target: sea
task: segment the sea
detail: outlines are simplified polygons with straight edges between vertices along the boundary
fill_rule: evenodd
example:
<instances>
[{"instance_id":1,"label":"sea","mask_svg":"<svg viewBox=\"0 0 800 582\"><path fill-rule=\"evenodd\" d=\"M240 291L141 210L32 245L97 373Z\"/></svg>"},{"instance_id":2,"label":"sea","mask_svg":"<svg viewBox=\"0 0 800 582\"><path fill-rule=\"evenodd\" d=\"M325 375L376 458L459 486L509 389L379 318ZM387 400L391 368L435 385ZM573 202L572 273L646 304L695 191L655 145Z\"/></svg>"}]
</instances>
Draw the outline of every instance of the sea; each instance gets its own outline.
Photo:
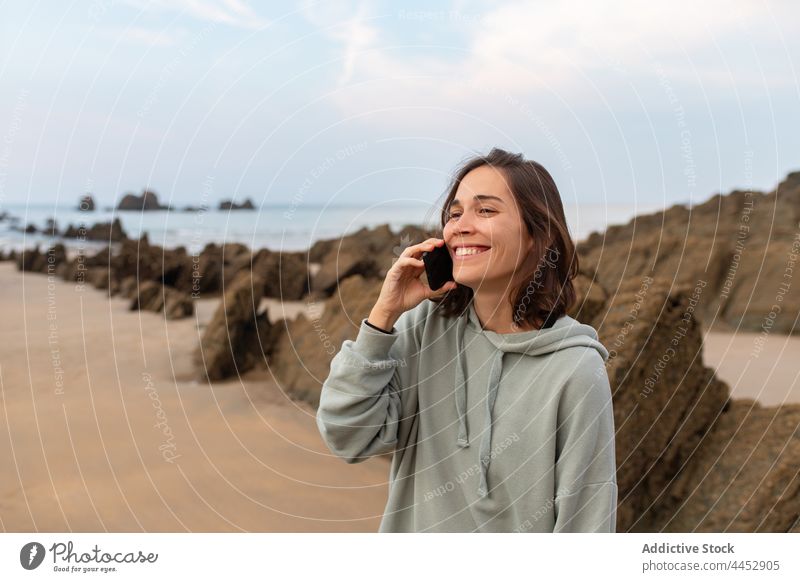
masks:
<instances>
[{"instance_id":1,"label":"sea","mask_svg":"<svg viewBox=\"0 0 800 582\"><path fill-rule=\"evenodd\" d=\"M74 206L46 204L2 204L0 214L7 213L11 218L0 222L0 249L6 251L40 246L43 250L55 242L63 242L69 250L101 250L107 243L52 237L48 234L22 232L25 226L32 224L39 230L45 229L50 219L55 220L57 230L63 231L70 225L92 225L99 222L109 222L118 217L128 238L137 238L146 233L150 243L169 249L184 246L191 255L200 252L207 243L242 243L254 250L265 248L276 251L293 251L306 250L317 240L338 238L355 232L364 227L372 228L387 223L395 233L410 224L433 228L439 223L439 208L435 205L371 203L363 205L303 205L280 204L265 205L255 210L221 210L215 209L132 212L105 208L83 213ZM595 205L565 206L565 213L573 240L581 241L594 231L603 232L609 225L626 223L635 216L662 210L663 206L644 206L640 205Z\"/></svg>"}]
</instances>

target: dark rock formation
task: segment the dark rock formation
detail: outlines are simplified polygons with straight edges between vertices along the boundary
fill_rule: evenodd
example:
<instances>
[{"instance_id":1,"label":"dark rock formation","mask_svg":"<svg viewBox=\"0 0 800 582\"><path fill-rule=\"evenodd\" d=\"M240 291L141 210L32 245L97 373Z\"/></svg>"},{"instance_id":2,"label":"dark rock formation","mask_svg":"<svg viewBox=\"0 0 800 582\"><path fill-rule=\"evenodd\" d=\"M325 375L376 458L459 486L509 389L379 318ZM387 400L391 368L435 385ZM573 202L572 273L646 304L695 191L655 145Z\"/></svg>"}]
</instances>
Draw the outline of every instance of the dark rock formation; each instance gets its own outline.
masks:
<instances>
[{"instance_id":1,"label":"dark rock formation","mask_svg":"<svg viewBox=\"0 0 800 582\"><path fill-rule=\"evenodd\" d=\"M77 210L85 212L90 212L95 211L96 207L93 197L89 194L81 197L78 205Z\"/></svg>"},{"instance_id":2,"label":"dark rock formation","mask_svg":"<svg viewBox=\"0 0 800 582\"><path fill-rule=\"evenodd\" d=\"M130 306L130 311L143 310L155 312L164 312L166 319L178 319L190 316L194 313L194 303L188 295L172 288L161 285L153 281L146 281L125 291L132 292L133 296Z\"/></svg>"},{"instance_id":3,"label":"dark rock formation","mask_svg":"<svg viewBox=\"0 0 800 582\"><path fill-rule=\"evenodd\" d=\"M365 278L382 280L395 261L406 247L421 242L435 234L414 226L406 226L397 234L393 233L387 224L373 229L364 228L353 234L334 241L321 241L313 246L309 253L309 261L321 263L321 267L312 280L311 288L316 298L323 298L331 295L342 280L355 275L359 275Z\"/></svg>"},{"instance_id":4,"label":"dark rock formation","mask_svg":"<svg viewBox=\"0 0 800 582\"><path fill-rule=\"evenodd\" d=\"M128 239L127 235L123 229L119 218L115 218L111 223L107 222L97 223L88 228L83 225L74 226L70 224L61 236L65 238L77 238L94 241L120 242Z\"/></svg>"},{"instance_id":5,"label":"dark rock formation","mask_svg":"<svg viewBox=\"0 0 800 582\"><path fill-rule=\"evenodd\" d=\"M670 505L658 512L650 527L651 531L682 532L800 532L800 431L800 405L795 404L776 407L763 407L754 400L733 400L724 413L720 415L669 489L672 496L683 502Z\"/></svg>"},{"instance_id":6,"label":"dark rock formation","mask_svg":"<svg viewBox=\"0 0 800 582\"><path fill-rule=\"evenodd\" d=\"M40 251L38 246L31 249L25 249L15 254L16 266L19 271L28 272L35 272L57 276L58 269L59 265L66 262L66 251L63 244L58 243L50 247L43 253Z\"/></svg>"},{"instance_id":7,"label":"dark rock formation","mask_svg":"<svg viewBox=\"0 0 800 582\"><path fill-rule=\"evenodd\" d=\"M355 338L362 319L368 315L378 296L382 285L381 281L355 275L348 278L338 287L334 296L319 304L309 302L312 308L325 308L320 317L311 319L301 314L293 321L285 321L282 325L276 324L282 331L270 361L270 369L280 382L282 390L294 398L305 400L317 407L321 387L329 372L330 361L339 350L344 340Z\"/></svg>"},{"instance_id":8,"label":"dark rock formation","mask_svg":"<svg viewBox=\"0 0 800 582\"><path fill-rule=\"evenodd\" d=\"M659 510L670 511L680 500L669 487L684 467L691 454L709 430L716 416L725 409L729 394L727 385L716 379L712 370L704 367L702 361L702 329L692 313L691 294L684 289L678 289L663 279L633 279L625 281L591 323L598 331L601 341L611 354L606 366L613 393L617 435L616 452L618 467L617 477L619 489L618 531L651 531Z\"/></svg>"},{"instance_id":9,"label":"dark rock formation","mask_svg":"<svg viewBox=\"0 0 800 582\"><path fill-rule=\"evenodd\" d=\"M195 355L195 363L201 377L210 381L220 380L240 375L260 363L267 363L280 328L271 324L265 311L258 311L265 283L256 275L250 272L242 272L234 280L225 293L212 319L203 332L199 348Z\"/></svg>"},{"instance_id":10,"label":"dark rock formation","mask_svg":"<svg viewBox=\"0 0 800 582\"><path fill-rule=\"evenodd\" d=\"M240 204L238 204L232 200L224 200L219 203L219 210L254 210L255 206L250 198L248 198Z\"/></svg>"},{"instance_id":11,"label":"dark rock formation","mask_svg":"<svg viewBox=\"0 0 800 582\"><path fill-rule=\"evenodd\" d=\"M598 273L598 282L611 291L624 279L647 276L659 276L690 287L704 284L695 315L701 319L705 327L726 330L770 331L780 333L799 333L796 316L800 309L800 285L787 285L800 249L800 181L794 172L772 192L766 194L747 191L735 191L725 196L719 195L691 208L677 205L665 211L635 217L626 225L610 226L604 234L594 233L578 246L581 265Z\"/></svg>"},{"instance_id":12,"label":"dark rock formation","mask_svg":"<svg viewBox=\"0 0 800 582\"><path fill-rule=\"evenodd\" d=\"M141 197L131 193L125 194L118 204L117 210L122 211L140 211L163 210L169 210L169 206L164 206L159 203L156 193L144 189Z\"/></svg>"},{"instance_id":13,"label":"dark rock formation","mask_svg":"<svg viewBox=\"0 0 800 582\"><path fill-rule=\"evenodd\" d=\"M244 253L238 256L232 263L231 271L234 275L244 270L250 270L265 282L264 296L277 298L285 301L290 300L298 300L308 293L309 285L309 278L305 252L274 252L267 249L262 249L254 253Z\"/></svg>"}]
</instances>

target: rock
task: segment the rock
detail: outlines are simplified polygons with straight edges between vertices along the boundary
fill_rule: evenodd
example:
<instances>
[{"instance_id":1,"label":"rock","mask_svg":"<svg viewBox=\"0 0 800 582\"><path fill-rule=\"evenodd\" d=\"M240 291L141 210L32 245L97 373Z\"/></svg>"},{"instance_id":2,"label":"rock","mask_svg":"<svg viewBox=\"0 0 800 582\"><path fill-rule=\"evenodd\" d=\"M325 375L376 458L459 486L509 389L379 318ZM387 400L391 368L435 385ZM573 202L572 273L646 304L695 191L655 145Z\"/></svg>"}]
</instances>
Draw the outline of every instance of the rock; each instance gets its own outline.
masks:
<instances>
[{"instance_id":1,"label":"rock","mask_svg":"<svg viewBox=\"0 0 800 582\"><path fill-rule=\"evenodd\" d=\"M712 371L702 365L702 330L692 313L691 295L684 290L674 289L670 280L633 278L625 281L590 323L598 330L600 342L611 352L606 367L612 389L615 415L618 495L617 531L651 531L660 506L670 507L679 501L670 487L710 428L715 418L724 410L729 394L728 386L717 379Z\"/></svg>"},{"instance_id":2,"label":"rock","mask_svg":"<svg viewBox=\"0 0 800 582\"><path fill-rule=\"evenodd\" d=\"M98 289L109 289L111 286L110 271L108 267L92 267L88 269L87 276L87 281L94 287Z\"/></svg>"},{"instance_id":3,"label":"rock","mask_svg":"<svg viewBox=\"0 0 800 582\"><path fill-rule=\"evenodd\" d=\"M224 283L231 282L240 268L230 269L231 265L235 264L244 256L249 255L249 249L244 245L236 243L229 243L222 245L208 243L200 253L189 258L189 268L183 270L180 277L174 281L174 286L179 289L191 294L195 298L205 295L215 294L221 291Z\"/></svg>"},{"instance_id":4,"label":"rock","mask_svg":"<svg viewBox=\"0 0 800 582\"><path fill-rule=\"evenodd\" d=\"M243 203L239 204L236 203L232 200L224 200L219 203L219 210L254 210L255 206L250 198L247 198Z\"/></svg>"},{"instance_id":5,"label":"rock","mask_svg":"<svg viewBox=\"0 0 800 582\"><path fill-rule=\"evenodd\" d=\"M165 316L167 320L180 319L194 315L194 303L190 296L175 289L164 287L166 295L164 309Z\"/></svg>"},{"instance_id":6,"label":"rock","mask_svg":"<svg viewBox=\"0 0 800 582\"><path fill-rule=\"evenodd\" d=\"M763 407L754 400L733 400L719 417L669 489L671 499L681 501L660 505L649 526L651 531L676 532L777 532L800 531L800 474L800 405L795 404L776 407Z\"/></svg>"},{"instance_id":7,"label":"rock","mask_svg":"<svg viewBox=\"0 0 800 582\"><path fill-rule=\"evenodd\" d=\"M57 272L58 266L66 261L66 251L63 244L58 243L50 247L43 253L40 251L38 246L32 249L25 249L16 254L16 260L17 270L25 272L37 272L56 276Z\"/></svg>"},{"instance_id":8,"label":"rock","mask_svg":"<svg viewBox=\"0 0 800 582\"><path fill-rule=\"evenodd\" d=\"M138 282L136 276L130 276L123 278L119 285L119 292L120 297L128 299L133 299L137 294Z\"/></svg>"},{"instance_id":9,"label":"rock","mask_svg":"<svg viewBox=\"0 0 800 582\"><path fill-rule=\"evenodd\" d=\"M226 280L244 270L250 270L259 276L261 280L265 281L264 296L277 298L285 301L301 299L309 290L309 278L305 254L301 252L274 252L267 249L262 249L254 253L242 253L233 261L230 271L226 276Z\"/></svg>"},{"instance_id":10,"label":"rock","mask_svg":"<svg viewBox=\"0 0 800 582\"><path fill-rule=\"evenodd\" d=\"M96 223L87 229L85 225L79 225L76 227L70 224L62 234L63 238L77 238L85 240L113 242L119 242L129 239L123 229L119 218L115 218L112 223L106 222Z\"/></svg>"},{"instance_id":11,"label":"rock","mask_svg":"<svg viewBox=\"0 0 800 582\"><path fill-rule=\"evenodd\" d=\"M138 288L136 288L135 293L129 307L129 311L145 310L155 312L160 311L163 307L164 303L163 286L153 281L144 281L139 284Z\"/></svg>"},{"instance_id":12,"label":"rock","mask_svg":"<svg viewBox=\"0 0 800 582\"><path fill-rule=\"evenodd\" d=\"M775 191L768 193L734 191L725 196L717 194L707 201L689 208L677 205L665 211L635 217L628 224L609 227L604 234L594 233L578 245L580 264L598 274L598 280L606 289L613 290L623 280L647 275L665 278L689 289L703 284L703 291L697 299L696 316L709 327L722 331L743 330L761 332L763 325L778 333L800 333L795 320L800 307L800 285L786 285L786 278L791 275L791 258L800 252L800 183L794 173L790 175ZM781 309L773 318L773 306L779 301Z\"/></svg>"},{"instance_id":13,"label":"rock","mask_svg":"<svg viewBox=\"0 0 800 582\"><path fill-rule=\"evenodd\" d=\"M382 280L395 261L406 247L421 242L435 234L414 226L406 226L397 234L393 233L387 224L373 229L364 228L352 235L346 236L333 242L315 245L313 256L309 253L310 261L321 263L320 269L312 280L311 289L315 297L321 298L329 296L333 293L340 282L349 277L357 275L367 278ZM321 251L327 251L323 256Z\"/></svg>"},{"instance_id":14,"label":"rock","mask_svg":"<svg viewBox=\"0 0 800 582\"><path fill-rule=\"evenodd\" d=\"M58 236L59 234L58 230L57 223L54 218L48 218L45 224L45 228L40 232L49 234L51 236Z\"/></svg>"},{"instance_id":15,"label":"rock","mask_svg":"<svg viewBox=\"0 0 800 582\"><path fill-rule=\"evenodd\" d=\"M282 331L270 360L270 369L280 383L283 390L292 397L306 401L317 407L322 384L328 375L331 360L346 339L355 339L362 319L368 315L380 292L382 282L355 275L344 280L337 290L335 296L323 301L324 310L319 318L310 319L301 314L293 321L284 321L275 325ZM320 307L312 302L308 304L314 309Z\"/></svg>"},{"instance_id":16,"label":"rock","mask_svg":"<svg viewBox=\"0 0 800 582\"><path fill-rule=\"evenodd\" d=\"M155 312L164 312L166 319L177 319L190 316L194 313L194 306L192 301L186 294L169 287L161 285L153 281L142 282L138 287L130 285L129 281L126 279L125 285L120 284L120 289L125 288L125 292L134 294L129 308L131 311L144 310Z\"/></svg>"},{"instance_id":17,"label":"rock","mask_svg":"<svg viewBox=\"0 0 800 582\"><path fill-rule=\"evenodd\" d=\"M262 296L265 282L248 270L238 275L226 291L212 319L203 332L199 348L195 355L195 363L200 377L210 382L236 376L254 367L259 363L265 363L270 356L275 340L281 328L270 323L266 311L257 311Z\"/></svg>"},{"instance_id":18,"label":"rock","mask_svg":"<svg viewBox=\"0 0 800 582\"><path fill-rule=\"evenodd\" d=\"M173 285L185 279L191 281L192 259L186 254L185 249L173 251L149 244L146 239L130 240L123 241L117 253L110 258L110 264L113 278L121 281L130 276L137 277L141 282L152 281L162 284ZM178 289L187 292L184 288Z\"/></svg>"},{"instance_id":19,"label":"rock","mask_svg":"<svg viewBox=\"0 0 800 582\"><path fill-rule=\"evenodd\" d=\"M77 209L79 211L86 212L90 212L95 211L95 203L92 195L88 194L81 197Z\"/></svg>"},{"instance_id":20,"label":"rock","mask_svg":"<svg viewBox=\"0 0 800 582\"><path fill-rule=\"evenodd\" d=\"M158 200L156 193L145 189L140 197L131 193L125 194L118 204L117 210L122 211L141 211L164 210L168 210L169 207L161 205Z\"/></svg>"},{"instance_id":21,"label":"rock","mask_svg":"<svg viewBox=\"0 0 800 582\"><path fill-rule=\"evenodd\" d=\"M573 283L576 293L576 303L572 310L568 311L568 314L577 320L583 322L591 322L595 320L602 311L608 300L608 293L599 283L595 274L579 271L578 275L573 279Z\"/></svg>"}]
</instances>

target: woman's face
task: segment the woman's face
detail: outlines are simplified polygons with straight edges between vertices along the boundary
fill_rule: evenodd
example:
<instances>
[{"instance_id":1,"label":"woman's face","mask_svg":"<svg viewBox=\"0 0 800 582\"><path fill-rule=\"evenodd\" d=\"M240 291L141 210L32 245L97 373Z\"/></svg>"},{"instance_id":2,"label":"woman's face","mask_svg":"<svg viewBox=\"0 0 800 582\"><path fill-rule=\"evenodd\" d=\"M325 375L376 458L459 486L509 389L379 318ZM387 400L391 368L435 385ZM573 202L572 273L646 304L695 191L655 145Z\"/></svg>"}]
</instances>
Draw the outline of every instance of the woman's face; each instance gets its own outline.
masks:
<instances>
[{"instance_id":1,"label":"woman's face","mask_svg":"<svg viewBox=\"0 0 800 582\"><path fill-rule=\"evenodd\" d=\"M507 184L502 170L485 165L469 172L461 182L451 203L447 220L443 232L443 237L453 259L453 274L455 282L470 287L474 291L483 290L506 293L515 287L520 277L527 273L527 264L532 257L533 241L526 229L514 197Z\"/></svg>"}]
</instances>

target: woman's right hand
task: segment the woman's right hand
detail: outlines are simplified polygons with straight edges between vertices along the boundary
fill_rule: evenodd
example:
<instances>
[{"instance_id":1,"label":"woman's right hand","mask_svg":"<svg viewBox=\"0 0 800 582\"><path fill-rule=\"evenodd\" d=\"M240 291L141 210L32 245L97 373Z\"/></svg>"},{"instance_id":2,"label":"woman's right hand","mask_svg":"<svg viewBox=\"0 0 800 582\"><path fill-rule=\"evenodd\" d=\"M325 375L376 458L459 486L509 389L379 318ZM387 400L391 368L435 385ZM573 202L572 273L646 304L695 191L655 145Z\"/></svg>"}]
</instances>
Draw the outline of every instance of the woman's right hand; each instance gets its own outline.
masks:
<instances>
[{"instance_id":1,"label":"woman's right hand","mask_svg":"<svg viewBox=\"0 0 800 582\"><path fill-rule=\"evenodd\" d=\"M437 298L456 288L457 284L453 281L449 281L435 292L425 283L420 280L421 275L425 272L425 266L421 257L424 252L433 250L435 247L444 245L444 239L431 238L421 243L407 247L387 273L378 299L368 319L371 324L387 330L391 330L395 322L403 313L415 307L425 299Z\"/></svg>"}]
</instances>

